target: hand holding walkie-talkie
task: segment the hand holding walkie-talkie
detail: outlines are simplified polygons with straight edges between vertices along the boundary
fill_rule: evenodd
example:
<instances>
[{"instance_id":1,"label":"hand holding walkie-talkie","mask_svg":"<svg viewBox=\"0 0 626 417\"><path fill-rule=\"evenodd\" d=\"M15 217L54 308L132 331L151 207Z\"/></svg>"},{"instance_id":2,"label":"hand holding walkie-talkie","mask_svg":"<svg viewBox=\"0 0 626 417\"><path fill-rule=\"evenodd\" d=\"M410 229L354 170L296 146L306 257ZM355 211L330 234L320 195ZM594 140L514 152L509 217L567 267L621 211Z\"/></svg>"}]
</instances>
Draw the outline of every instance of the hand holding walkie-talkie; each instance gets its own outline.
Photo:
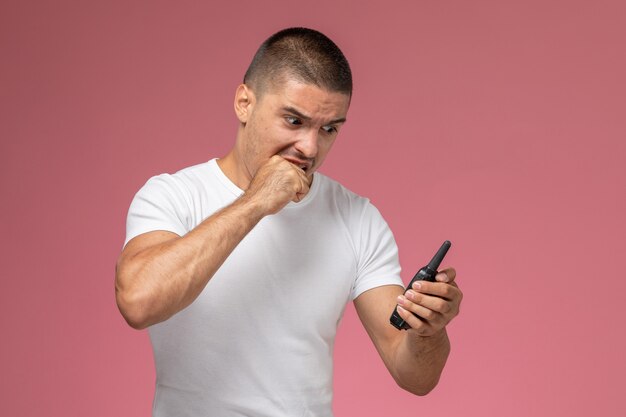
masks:
<instances>
[{"instance_id":1,"label":"hand holding walkie-talkie","mask_svg":"<svg viewBox=\"0 0 626 417\"><path fill-rule=\"evenodd\" d=\"M420 269L409 283L405 292L412 288L413 283L420 280L434 282L437 270L447 252L451 245L451 241L445 241L427 266ZM404 319L400 316L396 307L390 318L390 323L399 330L406 330L410 328Z\"/></svg>"}]
</instances>

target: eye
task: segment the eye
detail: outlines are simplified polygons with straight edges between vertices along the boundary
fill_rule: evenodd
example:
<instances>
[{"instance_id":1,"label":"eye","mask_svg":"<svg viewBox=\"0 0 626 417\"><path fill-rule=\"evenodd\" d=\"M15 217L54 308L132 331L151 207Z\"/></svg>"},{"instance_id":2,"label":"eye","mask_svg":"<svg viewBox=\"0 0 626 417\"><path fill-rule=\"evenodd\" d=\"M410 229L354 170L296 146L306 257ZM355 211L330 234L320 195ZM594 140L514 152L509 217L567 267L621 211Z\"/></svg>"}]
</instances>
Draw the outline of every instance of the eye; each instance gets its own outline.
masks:
<instances>
[{"instance_id":1,"label":"eye","mask_svg":"<svg viewBox=\"0 0 626 417\"><path fill-rule=\"evenodd\" d=\"M302 121L298 118L293 116L286 116L285 119L289 125L302 125Z\"/></svg>"},{"instance_id":2,"label":"eye","mask_svg":"<svg viewBox=\"0 0 626 417\"><path fill-rule=\"evenodd\" d=\"M337 132L337 128L335 126L329 125L328 126L324 126L323 125L322 130L328 134L336 133Z\"/></svg>"}]
</instances>

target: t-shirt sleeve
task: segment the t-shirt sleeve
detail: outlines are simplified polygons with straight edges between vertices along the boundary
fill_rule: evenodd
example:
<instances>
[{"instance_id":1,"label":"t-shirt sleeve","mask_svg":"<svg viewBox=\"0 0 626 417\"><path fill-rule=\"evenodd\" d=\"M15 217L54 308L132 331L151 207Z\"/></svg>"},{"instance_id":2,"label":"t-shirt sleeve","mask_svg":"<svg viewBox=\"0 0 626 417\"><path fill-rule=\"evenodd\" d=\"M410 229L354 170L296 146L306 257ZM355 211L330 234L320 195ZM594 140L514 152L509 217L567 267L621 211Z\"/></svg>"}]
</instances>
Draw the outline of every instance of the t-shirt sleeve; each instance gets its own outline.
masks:
<instances>
[{"instance_id":1,"label":"t-shirt sleeve","mask_svg":"<svg viewBox=\"0 0 626 417\"><path fill-rule=\"evenodd\" d=\"M403 285L400 274L401 268L399 262L397 245L390 229L380 213L371 203L367 202L363 210L357 237L357 277L353 286L351 295L353 300L363 292L376 287L386 285Z\"/></svg>"},{"instance_id":2,"label":"t-shirt sleeve","mask_svg":"<svg viewBox=\"0 0 626 417\"><path fill-rule=\"evenodd\" d=\"M181 236L188 232L188 207L184 193L181 188L177 186L175 179L170 174L163 174L151 178L137 193L131 203L127 217L125 246L133 238L144 233L157 230L173 232Z\"/></svg>"}]
</instances>

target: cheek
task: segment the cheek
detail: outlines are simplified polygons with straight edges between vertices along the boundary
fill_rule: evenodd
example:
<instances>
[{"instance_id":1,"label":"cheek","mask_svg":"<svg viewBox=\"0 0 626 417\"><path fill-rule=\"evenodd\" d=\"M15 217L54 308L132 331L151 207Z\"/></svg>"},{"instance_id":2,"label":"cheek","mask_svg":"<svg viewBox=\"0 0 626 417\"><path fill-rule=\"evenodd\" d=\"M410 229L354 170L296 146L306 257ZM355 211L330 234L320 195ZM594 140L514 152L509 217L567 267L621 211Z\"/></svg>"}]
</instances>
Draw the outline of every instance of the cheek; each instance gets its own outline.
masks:
<instances>
[{"instance_id":1,"label":"cheek","mask_svg":"<svg viewBox=\"0 0 626 417\"><path fill-rule=\"evenodd\" d=\"M321 138L318 142L318 147L319 151L318 152L320 153L322 157L325 157L326 155L331 149L335 141L336 136L332 138Z\"/></svg>"},{"instance_id":2,"label":"cheek","mask_svg":"<svg viewBox=\"0 0 626 417\"><path fill-rule=\"evenodd\" d=\"M268 126L267 122L261 117L252 117L248 126L250 130L249 138L250 138L249 145L251 149L255 149L258 152L262 152L262 149L266 147L266 144L271 136L271 130Z\"/></svg>"},{"instance_id":3,"label":"cheek","mask_svg":"<svg viewBox=\"0 0 626 417\"><path fill-rule=\"evenodd\" d=\"M259 158L263 159L267 159L279 153L292 144L293 132L291 132L283 126L281 126L276 123L259 123L256 127L254 135L251 138L250 149L254 149L254 155Z\"/></svg>"},{"instance_id":4,"label":"cheek","mask_svg":"<svg viewBox=\"0 0 626 417\"><path fill-rule=\"evenodd\" d=\"M294 141L295 133L292 131L281 122L277 122L271 125L268 124L262 133L263 137L263 143L267 150L273 154L275 154L291 145Z\"/></svg>"},{"instance_id":5,"label":"cheek","mask_svg":"<svg viewBox=\"0 0 626 417\"><path fill-rule=\"evenodd\" d=\"M318 142L318 152L316 160L316 165L319 167L325 159L326 157L330 151L334 143L334 138L330 140L321 138Z\"/></svg>"}]
</instances>

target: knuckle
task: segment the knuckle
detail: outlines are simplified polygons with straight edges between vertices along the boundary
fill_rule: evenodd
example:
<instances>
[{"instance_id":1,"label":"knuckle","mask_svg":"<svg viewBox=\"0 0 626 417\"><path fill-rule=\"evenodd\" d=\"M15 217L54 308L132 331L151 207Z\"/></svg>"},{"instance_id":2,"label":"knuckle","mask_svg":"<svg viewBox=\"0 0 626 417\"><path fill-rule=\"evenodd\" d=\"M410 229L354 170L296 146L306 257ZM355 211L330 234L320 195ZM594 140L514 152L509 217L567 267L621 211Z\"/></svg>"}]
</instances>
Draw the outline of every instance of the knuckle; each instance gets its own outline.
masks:
<instances>
[{"instance_id":1,"label":"knuckle","mask_svg":"<svg viewBox=\"0 0 626 417\"><path fill-rule=\"evenodd\" d=\"M412 316L404 320L409 324L409 325L411 328L416 330L422 327L423 327L423 322L415 317L416 316L410 315Z\"/></svg>"},{"instance_id":2,"label":"knuckle","mask_svg":"<svg viewBox=\"0 0 626 417\"><path fill-rule=\"evenodd\" d=\"M443 314L444 314L448 313L451 309L450 303L449 303L444 300L438 300L436 303L436 310Z\"/></svg>"},{"instance_id":3,"label":"knuckle","mask_svg":"<svg viewBox=\"0 0 626 417\"><path fill-rule=\"evenodd\" d=\"M446 298L455 302L459 303L462 299L463 296L461 292L456 288L452 288L450 291L450 295L447 297Z\"/></svg>"},{"instance_id":4,"label":"knuckle","mask_svg":"<svg viewBox=\"0 0 626 417\"><path fill-rule=\"evenodd\" d=\"M456 269L451 267L446 269L446 273L451 280L454 280L456 277Z\"/></svg>"},{"instance_id":5,"label":"knuckle","mask_svg":"<svg viewBox=\"0 0 626 417\"><path fill-rule=\"evenodd\" d=\"M428 309L427 308L424 312L420 312L420 316L426 320L431 321L435 318L437 314L432 310Z\"/></svg>"},{"instance_id":6,"label":"knuckle","mask_svg":"<svg viewBox=\"0 0 626 417\"><path fill-rule=\"evenodd\" d=\"M424 336L428 335L429 334L429 330L427 326L420 322L420 325L416 328L415 329L419 335Z\"/></svg>"},{"instance_id":7,"label":"knuckle","mask_svg":"<svg viewBox=\"0 0 626 417\"><path fill-rule=\"evenodd\" d=\"M445 285L442 289L442 296L446 298L447 298L451 297L452 293L452 288L455 288L450 285Z\"/></svg>"},{"instance_id":8,"label":"knuckle","mask_svg":"<svg viewBox=\"0 0 626 417\"><path fill-rule=\"evenodd\" d=\"M412 291L409 293L411 298L414 302L419 303L423 301L423 295L415 291Z\"/></svg>"}]
</instances>

